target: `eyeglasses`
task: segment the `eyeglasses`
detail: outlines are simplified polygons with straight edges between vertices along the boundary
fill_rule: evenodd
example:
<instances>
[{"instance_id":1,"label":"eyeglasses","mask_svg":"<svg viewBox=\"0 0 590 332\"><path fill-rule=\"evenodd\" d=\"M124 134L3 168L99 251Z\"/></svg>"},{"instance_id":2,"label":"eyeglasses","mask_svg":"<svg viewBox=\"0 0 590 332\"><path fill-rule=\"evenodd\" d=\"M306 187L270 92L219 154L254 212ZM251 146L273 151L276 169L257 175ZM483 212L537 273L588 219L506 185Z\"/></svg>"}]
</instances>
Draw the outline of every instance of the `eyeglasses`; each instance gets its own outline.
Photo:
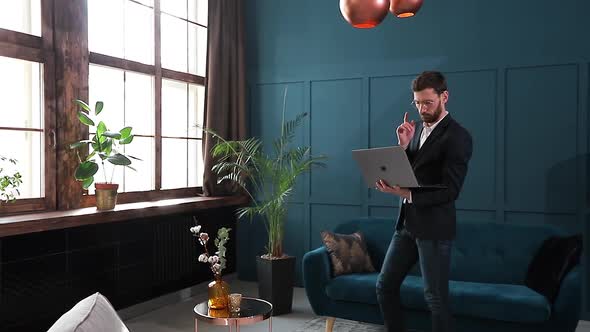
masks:
<instances>
[{"instance_id":1,"label":"eyeglasses","mask_svg":"<svg viewBox=\"0 0 590 332\"><path fill-rule=\"evenodd\" d=\"M410 103L414 106L419 109L423 106L426 106L426 108L430 108L431 106L435 104L435 101L431 100L417 101L419 100L414 100Z\"/></svg>"}]
</instances>

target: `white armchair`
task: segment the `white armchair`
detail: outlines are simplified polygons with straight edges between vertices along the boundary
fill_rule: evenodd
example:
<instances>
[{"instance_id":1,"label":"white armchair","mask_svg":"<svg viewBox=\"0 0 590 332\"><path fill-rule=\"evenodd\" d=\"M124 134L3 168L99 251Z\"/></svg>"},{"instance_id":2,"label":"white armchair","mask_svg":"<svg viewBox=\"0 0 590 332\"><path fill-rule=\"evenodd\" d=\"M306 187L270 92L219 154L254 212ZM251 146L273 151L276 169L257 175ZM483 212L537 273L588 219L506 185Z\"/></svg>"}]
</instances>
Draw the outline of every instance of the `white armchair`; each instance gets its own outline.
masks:
<instances>
[{"instance_id":1,"label":"white armchair","mask_svg":"<svg viewBox=\"0 0 590 332\"><path fill-rule=\"evenodd\" d=\"M114 332L129 332L129 331L114 309L110 302L101 294L97 292L80 301L71 309L60 317L50 328L47 332L101 332L105 331Z\"/></svg>"}]
</instances>

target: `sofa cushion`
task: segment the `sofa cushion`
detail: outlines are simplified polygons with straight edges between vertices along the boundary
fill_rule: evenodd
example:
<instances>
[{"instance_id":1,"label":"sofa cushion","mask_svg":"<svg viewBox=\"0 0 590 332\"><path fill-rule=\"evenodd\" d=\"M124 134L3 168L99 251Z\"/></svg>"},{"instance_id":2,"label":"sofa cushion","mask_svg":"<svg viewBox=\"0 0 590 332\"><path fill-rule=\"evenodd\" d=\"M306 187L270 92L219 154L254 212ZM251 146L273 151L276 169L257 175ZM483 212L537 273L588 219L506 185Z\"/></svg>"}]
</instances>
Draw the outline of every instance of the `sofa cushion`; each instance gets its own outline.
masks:
<instances>
[{"instance_id":1,"label":"sofa cushion","mask_svg":"<svg viewBox=\"0 0 590 332\"><path fill-rule=\"evenodd\" d=\"M362 233L358 232L351 234L340 234L327 231L322 231L321 236L329 254L332 265L333 276L338 276L352 273L375 272L371 259L368 253L366 245Z\"/></svg>"},{"instance_id":2,"label":"sofa cushion","mask_svg":"<svg viewBox=\"0 0 590 332\"><path fill-rule=\"evenodd\" d=\"M100 332L104 331L115 332L129 332L125 325L120 318L108 300L104 296L99 293L95 293L80 301L71 309L60 317L47 332Z\"/></svg>"},{"instance_id":3,"label":"sofa cushion","mask_svg":"<svg viewBox=\"0 0 590 332\"><path fill-rule=\"evenodd\" d=\"M526 276L525 285L543 295L552 303L555 301L562 281L565 275L579 262L582 251L582 235L578 234L571 236L551 236L545 240L529 264L528 271Z\"/></svg>"},{"instance_id":4,"label":"sofa cushion","mask_svg":"<svg viewBox=\"0 0 590 332\"><path fill-rule=\"evenodd\" d=\"M551 312L551 307L548 301L541 295L525 286L506 284L492 284L457 281L450 281L449 286L451 301L451 307L453 314L469 316L514 322L542 322L549 319ZM335 301L359 302L377 305L376 290L377 273L363 275L355 274L342 276L332 279L326 288L327 295ZM424 297L422 278L417 276L406 276L401 288L401 296L402 306L409 309L428 310Z\"/></svg>"}]
</instances>

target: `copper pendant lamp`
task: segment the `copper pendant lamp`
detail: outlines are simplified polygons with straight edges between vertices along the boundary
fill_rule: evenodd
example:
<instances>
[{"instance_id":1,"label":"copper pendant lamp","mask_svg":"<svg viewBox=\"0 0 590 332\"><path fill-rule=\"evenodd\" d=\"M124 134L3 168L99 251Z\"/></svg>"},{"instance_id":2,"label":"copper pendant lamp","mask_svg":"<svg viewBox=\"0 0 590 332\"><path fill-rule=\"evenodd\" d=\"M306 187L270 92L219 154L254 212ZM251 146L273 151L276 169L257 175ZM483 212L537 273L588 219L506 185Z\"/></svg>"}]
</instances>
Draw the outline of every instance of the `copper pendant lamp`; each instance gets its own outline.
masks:
<instances>
[{"instance_id":1,"label":"copper pendant lamp","mask_svg":"<svg viewBox=\"0 0 590 332\"><path fill-rule=\"evenodd\" d=\"M414 16L418 11L422 5L423 0L391 0L390 8L390 12L399 18L405 18Z\"/></svg>"},{"instance_id":2,"label":"copper pendant lamp","mask_svg":"<svg viewBox=\"0 0 590 332\"><path fill-rule=\"evenodd\" d=\"M340 10L344 18L354 27L364 29L373 28L380 24L387 15L390 5L390 0L340 0Z\"/></svg>"}]
</instances>

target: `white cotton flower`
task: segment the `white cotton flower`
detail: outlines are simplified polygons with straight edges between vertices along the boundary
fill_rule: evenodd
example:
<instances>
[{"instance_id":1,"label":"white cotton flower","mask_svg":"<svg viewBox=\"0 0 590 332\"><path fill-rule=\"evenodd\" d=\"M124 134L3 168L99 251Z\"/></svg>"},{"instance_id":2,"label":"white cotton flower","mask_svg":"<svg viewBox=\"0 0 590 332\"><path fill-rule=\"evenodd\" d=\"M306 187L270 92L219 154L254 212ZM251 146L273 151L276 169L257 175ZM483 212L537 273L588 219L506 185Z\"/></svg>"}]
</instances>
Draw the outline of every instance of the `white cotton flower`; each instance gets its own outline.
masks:
<instances>
[{"instance_id":1,"label":"white cotton flower","mask_svg":"<svg viewBox=\"0 0 590 332\"><path fill-rule=\"evenodd\" d=\"M201 241L205 243L206 242L208 241L209 237L207 233L201 233L200 236Z\"/></svg>"},{"instance_id":2,"label":"white cotton flower","mask_svg":"<svg viewBox=\"0 0 590 332\"><path fill-rule=\"evenodd\" d=\"M208 259L208 258L207 254L204 253L200 255L198 259L199 262L207 263Z\"/></svg>"},{"instance_id":3,"label":"white cotton flower","mask_svg":"<svg viewBox=\"0 0 590 332\"><path fill-rule=\"evenodd\" d=\"M201 225L197 225L196 227L195 225L195 233L199 233L201 229Z\"/></svg>"},{"instance_id":4,"label":"white cotton flower","mask_svg":"<svg viewBox=\"0 0 590 332\"><path fill-rule=\"evenodd\" d=\"M221 265L218 263L217 263L213 265L213 269L218 272L221 270Z\"/></svg>"},{"instance_id":5,"label":"white cotton flower","mask_svg":"<svg viewBox=\"0 0 590 332\"><path fill-rule=\"evenodd\" d=\"M212 264L214 264L218 262L219 262L219 257L217 256L211 256L210 258L209 256L208 262Z\"/></svg>"}]
</instances>

